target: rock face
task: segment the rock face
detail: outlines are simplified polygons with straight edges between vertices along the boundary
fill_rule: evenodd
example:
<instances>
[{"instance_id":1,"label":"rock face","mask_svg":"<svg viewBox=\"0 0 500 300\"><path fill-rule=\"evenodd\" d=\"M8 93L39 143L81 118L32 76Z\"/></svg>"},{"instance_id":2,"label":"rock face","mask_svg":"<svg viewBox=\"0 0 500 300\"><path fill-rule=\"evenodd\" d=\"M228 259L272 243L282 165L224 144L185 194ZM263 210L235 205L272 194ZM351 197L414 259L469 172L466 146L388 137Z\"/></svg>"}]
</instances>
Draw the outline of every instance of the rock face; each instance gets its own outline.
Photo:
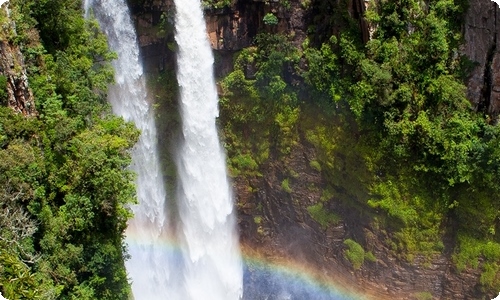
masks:
<instances>
[{"instance_id":1,"label":"rock face","mask_svg":"<svg viewBox=\"0 0 500 300\"><path fill-rule=\"evenodd\" d=\"M32 92L28 86L28 79L22 54L18 46L12 44L6 41L0 41L0 74L6 78L6 89L7 93L6 98L7 106L26 116L31 116L36 115L36 111L34 103L34 98Z\"/></svg>"},{"instance_id":2,"label":"rock face","mask_svg":"<svg viewBox=\"0 0 500 300\"><path fill-rule=\"evenodd\" d=\"M500 47L496 44L499 42L500 24L499 5L492 1L482 0L471 0L469 9L466 15L464 26L464 41L462 53L468 57L474 65L471 73L468 79L468 88L467 93L468 97L477 109L486 112L496 119L500 111Z\"/></svg>"},{"instance_id":3,"label":"rock face","mask_svg":"<svg viewBox=\"0 0 500 300\"><path fill-rule=\"evenodd\" d=\"M264 2L256 2L251 5L246 5L240 0L238 5L223 9L217 9L206 11L207 31L211 45L214 50L229 51L235 51L251 45L253 39L256 35L259 27L262 23Z\"/></svg>"},{"instance_id":4,"label":"rock face","mask_svg":"<svg viewBox=\"0 0 500 300\"><path fill-rule=\"evenodd\" d=\"M6 10L2 12L6 14L2 28L0 43L0 76L2 76L1 82L7 86L0 87L6 92L0 97L0 105L5 105L13 109L13 110L26 116L35 116L37 113L34 102L34 97L32 92L28 85L28 79L23 55L18 45L10 41L8 37L11 38L17 36L15 23L9 19L9 13L7 5L0 6L0 10Z\"/></svg>"},{"instance_id":5,"label":"rock face","mask_svg":"<svg viewBox=\"0 0 500 300\"><path fill-rule=\"evenodd\" d=\"M129 0L129 4L135 23L140 48L144 63L144 69L148 72L155 72L170 68L175 70L174 23L174 16L175 8L173 0Z\"/></svg>"},{"instance_id":6,"label":"rock face","mask_svg":"<svg viewBox=\"0 0 500 300\"><path fill-rule=\"evenodd\" d=\"M363 210L334 199L328 202L328 210L337 212L341 218L340 223L322 227L312 218L306 207L319 203L322 196L321 189L327 183L320 173L311 167L309 162L315 157L314 149L302 140L287 158L275 161L267 166L261 177L248 181L240 179L236 181L240 218L241 242L246 246L262 253L271 260L283 257L292 257L296 261L313 268L335 280L339 285L352 288L372 299L424 299L422 295L432 295L432 299L483 299L485 293L480 288L478 279L481 273L474 270L466 270L459 273L455 268L449 252L433 256L429 261L422 257L417 257L411 262L400 259L387 243L391 233L378 229L367 212ZM343 242L347 239L352 239L358 242L368 251L372 252L377 260L373 262L366 261L359 270L353 270L351 263L343 256L347 248ZM282 180L290 176L286 174L286 169L292 169L297 173L290 180L291 191L285 191L281 185ZM253 193L248 191L248 186L252 186ZM485 299L492 299L492 295L487 295Z\"/></svg>"}]
</instances>

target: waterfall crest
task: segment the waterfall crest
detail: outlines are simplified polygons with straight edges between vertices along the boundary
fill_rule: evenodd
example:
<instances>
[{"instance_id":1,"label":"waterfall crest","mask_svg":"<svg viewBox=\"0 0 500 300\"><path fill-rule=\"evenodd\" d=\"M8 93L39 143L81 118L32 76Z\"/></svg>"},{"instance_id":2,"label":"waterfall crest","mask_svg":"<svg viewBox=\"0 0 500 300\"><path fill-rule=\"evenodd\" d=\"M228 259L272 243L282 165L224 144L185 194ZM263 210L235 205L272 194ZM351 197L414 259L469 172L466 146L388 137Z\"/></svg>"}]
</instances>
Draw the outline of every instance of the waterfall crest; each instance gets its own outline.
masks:
<instances>
[{"instance_id":1,"label":"waterfall crest","mask_svg":"<svg viewBox=\"0 0 500 300\"><path fill-rule=\"evenodd\" d=\"M234 228L235 222L233 214L232 191L227 178L224 153L220 145L215 120L218 115L218 99L213 72L213 57L206 33L206 27L200 0L175 0L176 10L176 39L179 51L177 60L178 64L177 78L180 88L183 141L178 156L178 169L180 185L178 196L182 235L178 238L182 242L186 299L204 299L225 300L240 299L242 295L242 268L237 235Z\"/></svg>"}]
</instances>

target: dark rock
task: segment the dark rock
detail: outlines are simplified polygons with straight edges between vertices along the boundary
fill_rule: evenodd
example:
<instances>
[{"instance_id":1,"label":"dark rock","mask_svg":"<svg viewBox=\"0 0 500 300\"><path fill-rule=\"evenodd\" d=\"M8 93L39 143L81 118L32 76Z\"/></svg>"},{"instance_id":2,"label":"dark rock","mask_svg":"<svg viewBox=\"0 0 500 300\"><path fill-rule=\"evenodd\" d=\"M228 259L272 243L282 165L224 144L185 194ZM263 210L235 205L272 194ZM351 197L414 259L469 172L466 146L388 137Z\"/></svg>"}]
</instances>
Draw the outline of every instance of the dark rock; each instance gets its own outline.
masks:
<instances>
[{"instance_id":1,"label":"dark rock","mask_svg":"<svg viewBox=\"0 0 500 300\"><path fill-rule=\"evenodd\" d=\"M499 8L495 2L486 0L471 0L469 4L469 9L466 15L464 26L464 43L461 49L462 53L475 64L473 69L469 76L467 83L467 96L477 110L483 111L495 118L500 111L500 97L499 93L500 89L499 61L500 49L497 44L499 40L500 29Z\"/></svg>"},{"instance_id":2,"label":"dark rock","mask_svg":"<svg viewBox=\"0 0 500 300\"><path fill-rule=\"evenodd\" d=\"M21 113L26 116L34 116L38 114L35 107L33 93L29 87L27 75L23 56L18 46L4 40L5 41L0 41L0 74L6 77L7 87L0 87L2 89L6 89L7 99L7 106L19 113Z\"/></svg>"}]
</instances>

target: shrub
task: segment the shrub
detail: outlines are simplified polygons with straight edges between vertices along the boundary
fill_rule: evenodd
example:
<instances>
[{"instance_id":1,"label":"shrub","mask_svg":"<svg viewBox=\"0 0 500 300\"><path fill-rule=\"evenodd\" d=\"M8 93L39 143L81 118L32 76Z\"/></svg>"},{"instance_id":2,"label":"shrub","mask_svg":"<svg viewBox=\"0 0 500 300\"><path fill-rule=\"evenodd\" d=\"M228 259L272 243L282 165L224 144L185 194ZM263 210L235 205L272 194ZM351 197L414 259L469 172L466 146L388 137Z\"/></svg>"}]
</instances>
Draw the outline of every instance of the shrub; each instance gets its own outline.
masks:
<instances>
[{"instance_id":1,"label":"shrub","mask_svg":"<svg viewBox=\"0 0 500 300\"><path fill-rule=\"evenodd\" d=\"M271 26L279 24L278 23L278 18L272 13L268 13L264 16L263 21L266 25L271 25Z\"/></svg>"},{"instance_id":2,"label":"shrub","mask_svg":"<svg viewBox=\"0 0 500 300\"><path fill-rule=\"evenodd\" d=\"M415 294L415 298L419 300L432 300L433 298L431 293L429 292L419 292Z\"/></svg>"},{"instance_id":3,"label":"shrub","mask_svg":"<svg viewBox=\"0 0 500 300\"><path fill-rule=\"evenodd\" d=\"M311 160L313 161L310 161L309 165L315 170L319 172L321 172L321 167L320 163L316 160Z\"/></svg>"},{"instance_id":4,"label":"shrub","mask_svg":"<svg viewBox=\"0 0 500 300\"><path fill-rule=\"evenodd\" d=\"M8 97L7 90L7 77L3 75L0 75L0 103L2 103L2 104L7 102L7 95Z\"/></svg>"},{"instance_id":5,"label":"shrub","mask_svg":"<svg viewBox=\"0 0 500 300\"><path fill-rule=\"evenodd\" d=\"M365 259L369 261L370 262L376 262L377 260L374 254L370 251L369 251L365 253Z\"/></svg>"},{"instance_id":6,"label":"shrub","mask_svg":"<svg viewBox=\"0 0 500 300\"><path fill-rule=\"evenodd\" d=\"M356 270L360 269L364 262L365 256L365 252L362 246L353 240L349 239L348 239L343 242L349 248L345 250L344 254L346 258L350 261L354 269Z\"/></svg>"},{"instance_id":7,"label":"shrub","mask_svg":"<svg viewBox=\"0 0 500 300\"><path fill-rule=\"evenodd\" d=\"M290 186L289 180L288 178L283 180L281 186L284 191L291 194L292 190Z\"/></svg>"},{"instance_id":8,"label":"shrub","mask_svg":"<svg viewBox=\"0 0 500 300\"><path fill-rule=\"evenodd\" d=\"M340 217L334 213L329 212L325 210L322 203L319 203L308 207L307 209L311 217L317 222L318 222L325 230L328 225L333 224L333 225L338 224L339 220L340 222Z\"/></svg>"}]
</instances>

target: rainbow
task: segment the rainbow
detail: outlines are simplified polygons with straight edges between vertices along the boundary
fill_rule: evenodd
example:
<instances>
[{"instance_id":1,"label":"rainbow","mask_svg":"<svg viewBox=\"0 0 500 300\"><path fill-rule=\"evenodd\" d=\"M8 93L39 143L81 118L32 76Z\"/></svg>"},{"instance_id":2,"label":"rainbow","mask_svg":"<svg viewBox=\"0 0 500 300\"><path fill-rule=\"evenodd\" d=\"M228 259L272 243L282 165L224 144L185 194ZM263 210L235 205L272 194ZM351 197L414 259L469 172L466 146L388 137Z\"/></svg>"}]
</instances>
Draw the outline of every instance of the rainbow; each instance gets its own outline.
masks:
<instances>
[{"instance_id":1,"label":"rainbow","mask_svg":"<svg viewBox=\"0 0 500 300\"><path fill-rule=\"evenodd\" d=\"M253 300L260 299L287 300L295 299L300 300L304 299L325 300L366 300L370 298L357 292L350 288L340 284L329 276L321 273L320 271L295 261L288 259L267 259L260 253L248 247L242 246L244 266L244 295L243 299Z\"/></svg>"},{"instance_id":2,"label":"rainbow","mask_svg":"<svg viewBox=\"0 0 500 300\"><path fill-rule=\"evenodd\" d=\"M320 280L312 272L308 272L306 269L297 267L293 265L279 264L272 263L250 257L244 257L244 299L252 300L257 299L270 299L283 300L294 299L335 300L344 300L365 299L365 297L344 291L333 283Z\"/></svg>"},{"instance_id":3,"label":"rainbow","mask_svg":"<svg viewBox=\"0 0 500 300\"><path fill-rule=\"evenodd\" d=\"M291 300L295 299L300 300L306 299L317 300L360 300L370 299L370 297L357 293L325 276L318 275L318 271L295 262L287 260L267 260L262 254L247 247L242 247L244 268L244 292L243 299L248 300ZM174 239L163 237L156 242L155 245L149 244L137 234L129 231L126 241L131 255L140 248L150 248L154 247L155 251L164 253L168 257L175 260L170 262L174 264L178 263L177 259L181 259L181 249Z\"/></svg>"}]
</instances>

